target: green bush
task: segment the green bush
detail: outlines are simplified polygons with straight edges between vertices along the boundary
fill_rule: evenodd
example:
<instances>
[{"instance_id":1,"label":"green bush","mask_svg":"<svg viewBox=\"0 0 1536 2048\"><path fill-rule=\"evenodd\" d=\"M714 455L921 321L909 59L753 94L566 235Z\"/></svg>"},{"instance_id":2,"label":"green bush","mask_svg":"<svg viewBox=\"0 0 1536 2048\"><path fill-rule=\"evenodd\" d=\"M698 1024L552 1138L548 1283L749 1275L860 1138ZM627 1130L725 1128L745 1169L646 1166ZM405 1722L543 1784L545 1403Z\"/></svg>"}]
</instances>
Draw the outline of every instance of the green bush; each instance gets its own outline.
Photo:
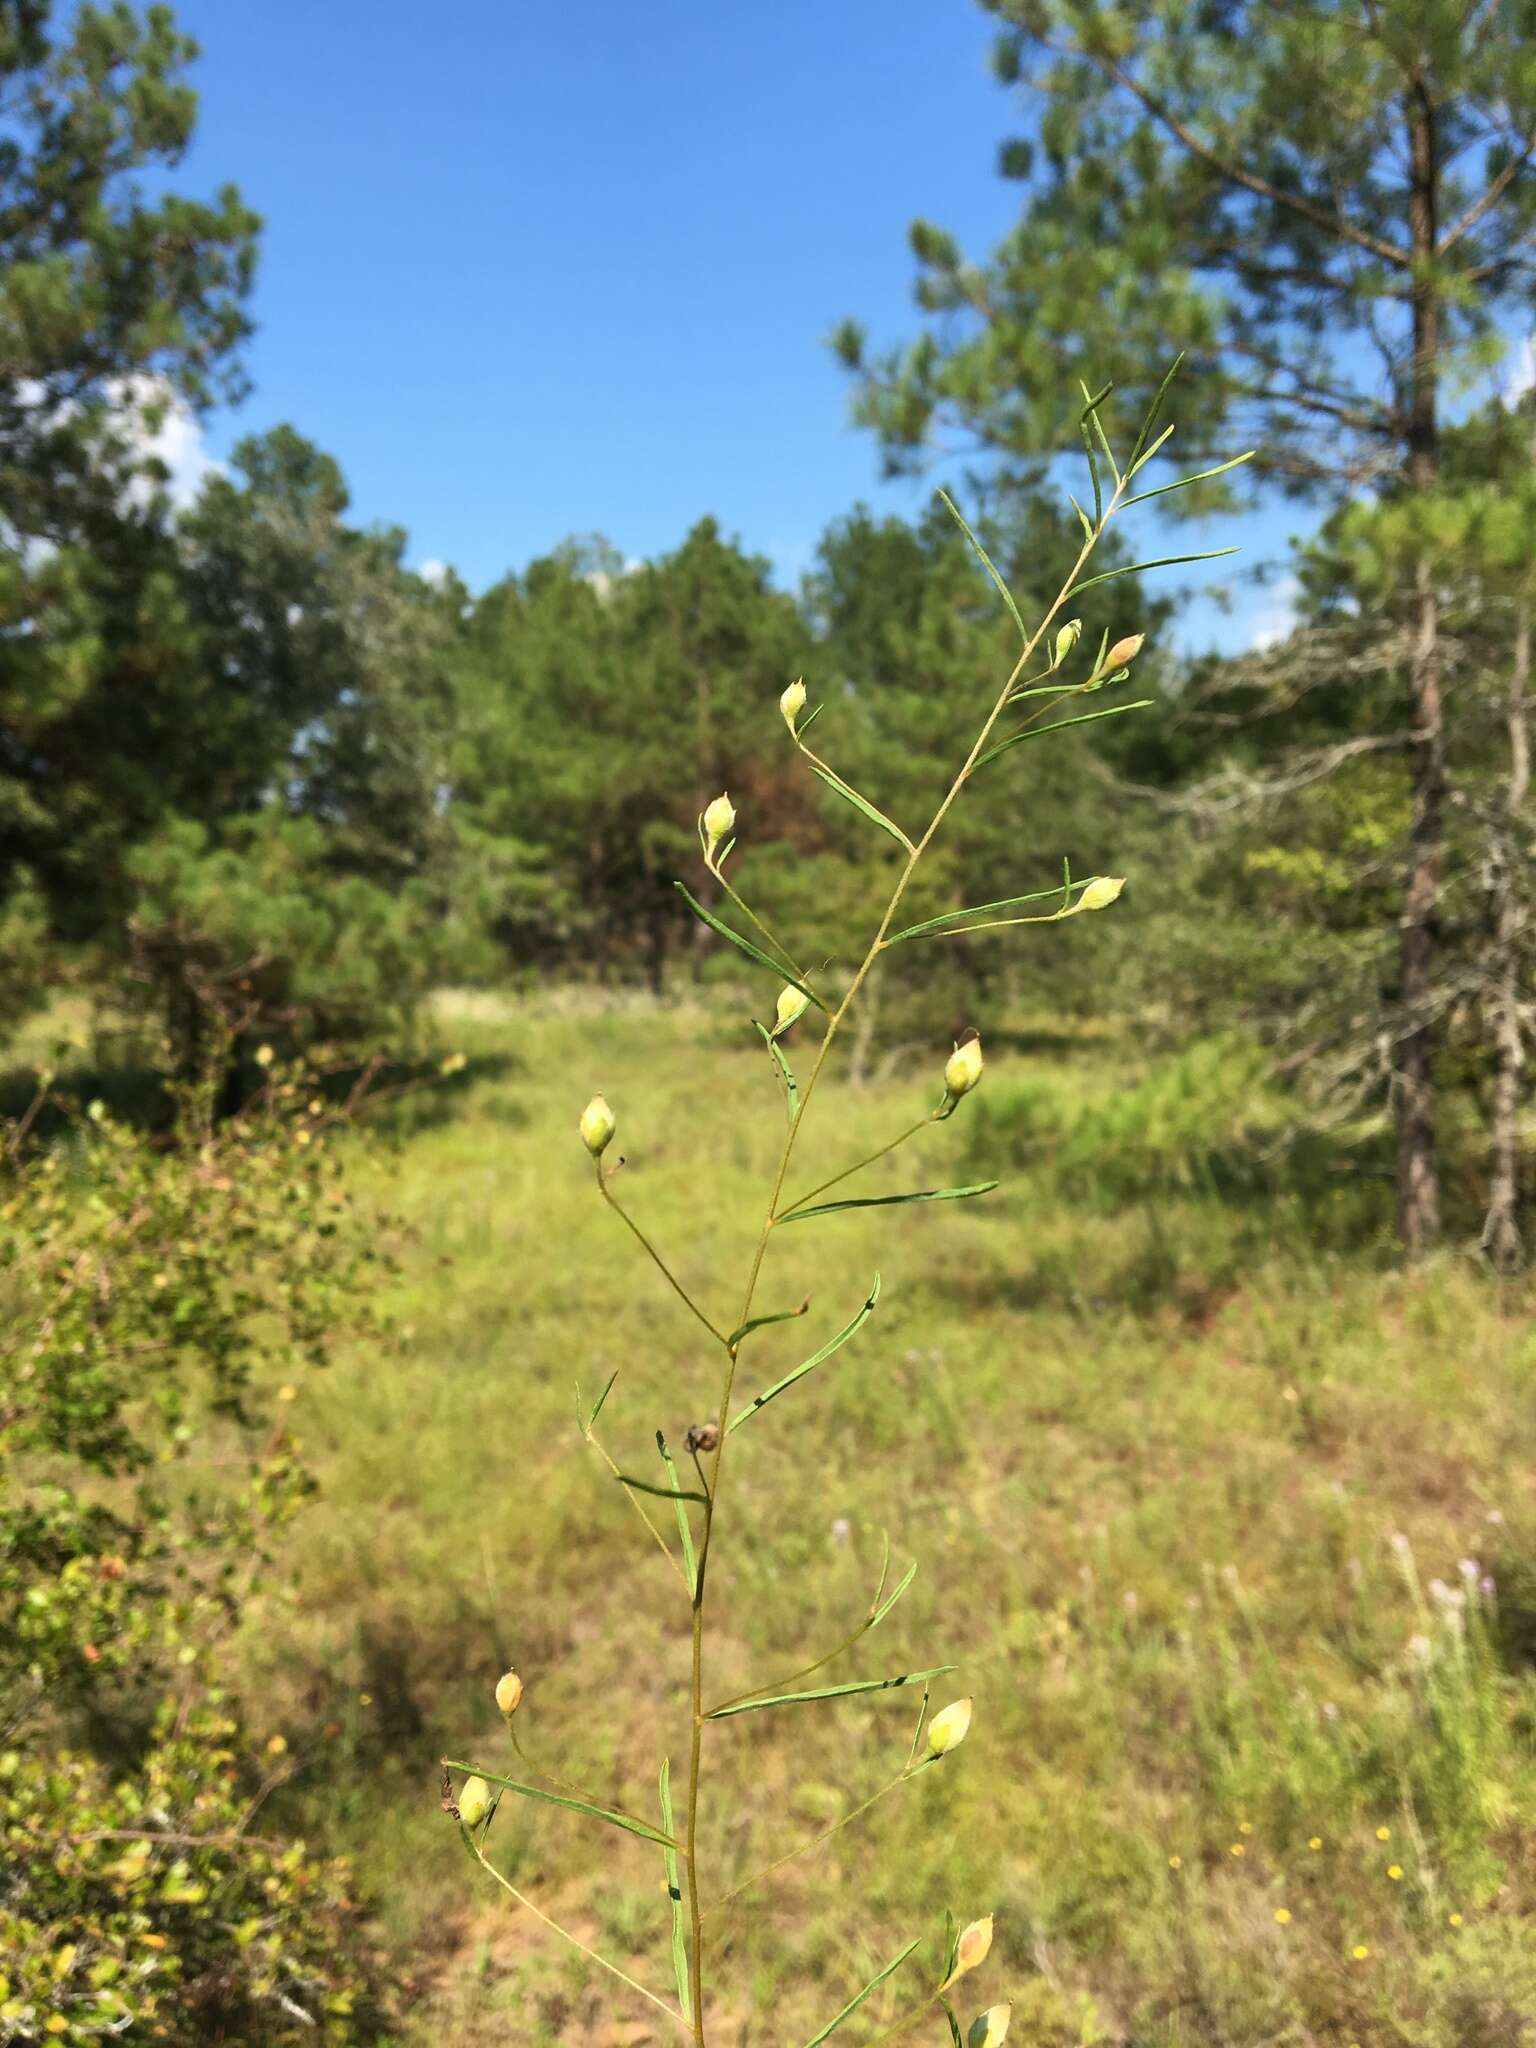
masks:
<instances>
[{"instance_id":1,"label":"green bush","mask_svg":"<svg viewBox=\"0 0 1536 2048\"><path fill-rule=\"evenodd\" d=\"M12 1129L0 1222L0 1479L0 1740L0 2040L359 2041L376 2037L377 1993L357 1941L348 1874L255 1825L264 1801L296 1768L280 1736L258 1749L221 1681L218 1647L256 1591L272 1538L305 1499L311 1484L286 1418L306 1373L325 1367L339 1332L358 1328L374 1253L341 1183L331 1116L309 1072L278 1073L266 1059L267 1082L248 1116L215 1125L210 1085L183 1094L173 1143L152 1143L93 1104L33 1144L41 1114Z\"/></svg>"}]
</instances>

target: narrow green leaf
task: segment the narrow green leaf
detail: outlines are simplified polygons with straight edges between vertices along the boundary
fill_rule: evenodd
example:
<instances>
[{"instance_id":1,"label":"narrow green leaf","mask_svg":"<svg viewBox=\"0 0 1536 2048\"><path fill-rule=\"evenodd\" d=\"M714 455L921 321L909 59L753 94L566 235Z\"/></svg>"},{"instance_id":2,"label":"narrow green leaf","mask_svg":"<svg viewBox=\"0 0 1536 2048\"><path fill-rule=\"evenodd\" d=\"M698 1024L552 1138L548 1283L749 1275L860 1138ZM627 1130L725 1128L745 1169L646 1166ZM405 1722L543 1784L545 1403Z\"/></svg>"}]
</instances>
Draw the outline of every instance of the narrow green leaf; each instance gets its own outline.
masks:
<instances>
[{"instance_id":1,"label":"narrow green leaf","mask_svg":"<svg viewBox=\"0 0 1536 2048\"><path fill-rule=\"evenodd\" d=\"M833 772L807 756L808 764L822 782L910 852L912 843L904 832L887 816Z\"/></svg>"},{"instance_id":2,"label":"narrow green leaf","mask_svg":"<svg viewBox=\"0 0 1536 2048\"><path fill-rule=\"evenodd\" d=\"M731 1333L727 1340L727 1347L735 1346L749 1334L761 1328L802 1317L807 1313L810 1305L810 1297L808 1297L796 1308L750 1319Z\"/></svg>"},{"instance_id":3,"label":"narrow green leaf","mask_svg":"<svg viewBox=\"0 0 1536 2048\"><path fill-rule=\"evenodd\" d=\"M658 1429L656 1433L656 1443L672 1489L688 1587L691 1594L697 1591L697 1563L692 1533L684 1497L678 1490L678 1475L663 1433Z\"/></svg>"},{"instance_id":4,"label":"narrow green leaf","mask_svg":"<svg viewBox=\"0 0 1536 2048\"><path fill-rule=\"evenodd\" d=\"M998 591L1023 640L1028 643L1029 633L1015 601L1004 580L971 528L948 493L941 488L937 493L967 539Z\"/></svg>"},{"instance_id":5,"label":"narrow green leaf","mask_svg":"<svg viewBox=\"0 0 1536 2048\"><path fill-rule=\"evenodd\" d=\"M934 1190L920 1191L882 1197L851 1198L790 1211L776 1220L780 1223L803 1220L844 1210L973 1197L989 1192L999 1185L995 1179L978 1184Z\"/></svg>"},{"instance_id":6,"label":"narrow green leaf","mask_svg":"<svg viewBox=\"0 0 1536 2048\"><path fill-rule=\"evenodd\" d=\"M619 1375L619 1370L615 1369L591 1411L586 1424L586 1431L589 1435L596 1423Z\"/></svg>"},{"instance_id":7,"label":"narrow green leaf","mask_svg":"<svg viewBox=\"0 0 1536 2048\"><path fill-rule=\"evenodd\" d=\"M798 1095L795 1077L774 1034L754 1018L754 1025L762 1037L771 1059L777 1067L784 1089L789 1124L793 1125L798 1109Z\"/></svg>"},{"instance_id":8,"label":"narrow green leaf","mask_svg":"<svg viewBox=\"0 0 1536 2048\"><path fill-rule=\"evenodd\" d=\"M798 720L794 735L797 739L803 736L821 715L825 708L825 704L818 704Z\"/></svg>"},{"instance_id":9,"label":"narrow green leaf","mask_svg":"<svg viewBox=\"0 0 1536 2048\"><path fill-rule=\"evenodd\" d=\"M453 1760L445 1760L448 1769L480 1776L488 1783L537 1801L572 1810L603 1821L664 1846L678 1847L670 1836L629 1815L501 1776L475 1764Z\"/></svg>"},{"instance_id":10,"label":"narrow green leaf","mask_svg":"<svg viewBox=\"0 0 1536 2048\"><path fill-rule=\"evenodd\" d=\"M1148 501L1158 496L1176 491L1223 474L1254 459L1257 450L1250 450L1210 469L1174 480L1126 499L1122 509Z\"/></svg>"},{"instance_id":11,"label":"narrow green leaf","mask_svg":"<svg viewBox=\"0 0 1536 2048\"><path fill-rule=\"evenodd\" d=\"M1091 542L1094 537L1094 528L1083 509L1078 503L1075 497L1069 492L1069 501L1078 515L1086 538Z\"/></svg>"},{"instance_id":12,"label":"narrow green leaf","mask_svg":"<svg viewBox=\"0 0 1536 2048\"><path fill-rule=\"evenodd\" d=\"M1175 431L1174 423L1170 423L1147 448L1144 453L1127 469L1126 476L1127 481L1137 473L1139 469L1154 458Z\"/></svg>"},{"instance_id":13,"label":"narrow green leaf","mask_svg":"<svg viewBox=\"0 0 1536 2048\"><path fill-rule=\"evenodd\" d=\"M855 1681L832 1687L744 1701L717 1709L705 1718L724 1718L786 1705L812 1702L901 1688L951 1672L958 1667L946 1666L873 1681Z\"/></svg>"},{"instance_id":14,"label":"narrow green leaf","mask_svg":"<svg viewBox=\"0 0 1536 2048\"><path fill-rule=\"evenodd\" d=\"M745 955L777 977L800 990L819 1008L826 1012L826 1005L814 990L732 928L721 921L699 903L681 881L676 881L674 885L692 910L705 924L739 948Z\"/></svg>"},{"instance_id":15,"label":"narrow green leaf","mask_svg":"<svg viewBox=\"0 0 1536 2048\"><path fill-rule=\"evenodd\" d=\"M873 1311L879 1299L881 1282L877 1272L868 1295L851 1321L812 1356L771 1386L759 1394L730 1421L726 1434L733 1432L738 1426L839 1349L854 1335Z\"/></svg>"},{"instance_id":16,"label":"narrow green leaf","mask_svg":"<svg viewBox=\"0 0 1536 2048\"><path fill-rule=\"evenodd\" d=\"M1165 397L1186 356L1186 351L1181 350L1175 357L1160 384L1146 415L1136 441L1127 475L1133 475L1143 459L1143 452L1159 415Z\"/></svg>"},{"instance_id":17,"label":"narrow green leaf","mask_svg":"<svg viewBox=\"0 0 1536 2048\"><path fill-rule=\"evenodd\" d=\"M1121 486L1122 478L1098 412L1099 405L1112 387L1108 387L1097 399L1090 398L1087 385L1081 385L1086 403L1084 418L1089 421L1113 476L1117 487Z\"/></svg>"},{"instance_id":18,"label":"narrow green leaf","mask_svg":"<svg viewBox=\"0 0 1536 2048\"><path fill-rule=\"evenodd\" d=\"M914 1941L882 1969L831 2021L806 2044L806 2048L819 2048L841 2024L908 1959L921 1944L919 1939Z\"/></svg>"},{"instance_id":19,"label":"narrow green leaf","mask_svg":"<svg viewBox=\"0 0 1536 2048\"><path fill-rule=\"evenodd\" d=\"M653 1497L681 1502L694 1502L707 1505L707 1497L701 1492L677 1488L660 1487L630 1475L617 1474L618 1482L633 1490L642 1492Z\"/></svg>"},{"instance_id":20,"label":"narrow green leaf","mask_svg":"<svg viewBox=\"0 0 1536 2048\"><path fill-rule=\"evenodd\" d=\"M947 2000L940 1999L940 2004L950 2029L952 2048L965 2048L958 2020Z\"/></svg>"},{"instance_id":21,"label":"narrow green leaf","mask_svg":"<svg viewBox=\"0 0 1536 2048\"><path fill-rule=\"evenodd\" d=\"M1088 424L1090 417L1113 390L1113 383L1108 383L1097 395L1090 397L1085 384L1081 387L1087 402L1079 420L1079 428L1087 456L1093 488L1095 511L1095 528L1103 524L1103 495L1093 437Z\"/></svg>"},{"instance_id":22,"label":"narrow green leaf","mask_svg":"<svg viewBox=\"0 0 1536 2048\"><path fill-rule=\"evenodd\" d=\"M914 1581L918 1567L915 1560L894 1590L873 1609L866 1624L866 1630L872 1630L887 1616Z\"/></svg>"},{"instance_id":23,"label":"narrow green leaf","mask_svg":"<svg viewBox=\"0 0 1536 2048\"><path fill-rule=\"evenodd\" d=\"M1053 884L1052 888L949 912L907 928L887 939L885 943L889 946L935 931L958 920L1012 908L1053 897L1059 892Z\"/></svg>"},{"instance_id":24,"label":"narrow green leaf","mask_svg":"<svg viewBox=\"0 0 1536 2048\"><path fill-rule=\"evenodd\" d=\"M1043 725L1027 727L998 743L981 756L975 764L977 769L1006 752L1019 743L1037 738L1052 732L1150 707L1155 700L1145 699L1107 707Z\"/></svg>"},{"instance_id":25,"label":"narrow green leaf","mask_svg":"<svg viewBox=\"0 0 1536 2048\"><path fill-rule=\"evenodd\" d=\"M672 1915L672 1951L676 1983L681 2013L685 2020L691 2020L684 1907L680 1883L677 1850L669 1845L664 1847L664 1868ZM660 1769L660 1804L664 1827L669 1838L674 1834L674 1820L670 1792L670 1760L663 1759Z\"/></svg>"},{"instance_id":26,"label":"narrow green leaf","mask_svg":"<svg viewBox=\"0 0 1536 2048\"><path fill-rule=\"evenodd\" d=\"M1115 568L1085 579L1072 587L1067 594L1069 599L1092 587L1121 577L1167 566L1174 566L1220 558L1241 551L1236 546L1209 551L1154 560Z\"/></svg>"}]
</instances>

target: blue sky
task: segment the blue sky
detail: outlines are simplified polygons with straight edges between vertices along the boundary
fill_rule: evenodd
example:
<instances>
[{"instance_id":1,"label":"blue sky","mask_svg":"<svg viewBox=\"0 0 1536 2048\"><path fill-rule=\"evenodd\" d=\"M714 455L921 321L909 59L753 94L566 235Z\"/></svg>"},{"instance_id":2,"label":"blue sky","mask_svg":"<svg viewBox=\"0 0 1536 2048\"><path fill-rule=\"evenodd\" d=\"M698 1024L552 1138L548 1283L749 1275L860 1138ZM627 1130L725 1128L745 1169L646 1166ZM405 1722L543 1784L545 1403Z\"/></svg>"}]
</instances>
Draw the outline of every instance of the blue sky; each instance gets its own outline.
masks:
<instances>
[{"instance_id":1,"label":"blue sky","mask_svg":"<svg viewBox=\"0 0 1536 2048\"><path fill-rule=\"evenodd\" d=\"M885 340L915 332L906 226L924 214L983 252L1010 222L1014 194L995 174L996 146L1020 116L987 72L991 19L964 0L784 0L771 10L689 0L569 7L487 0L307 0L178 0L177 17L202 42L200 136L177 182L203 189L232 178L265 217L250 400L208 426L215 457L243 433L289 419L341 460L359 517L407 526L413 562L450 561L478 588L572 533L599 529L634 557L667 550L706 512L795 580L826 523L862 496L880 509L911 511L917 488L881 483L874 441L847 423L847 383L824 345L833 322L851 312ZM1276 598L1248 593L1230 620L1202 601L1180 629L1185 644L1246 644ZM1306 514L1289 507L1253 522L1248 561L1278 553Z\"/></svg>"}]
</instances>

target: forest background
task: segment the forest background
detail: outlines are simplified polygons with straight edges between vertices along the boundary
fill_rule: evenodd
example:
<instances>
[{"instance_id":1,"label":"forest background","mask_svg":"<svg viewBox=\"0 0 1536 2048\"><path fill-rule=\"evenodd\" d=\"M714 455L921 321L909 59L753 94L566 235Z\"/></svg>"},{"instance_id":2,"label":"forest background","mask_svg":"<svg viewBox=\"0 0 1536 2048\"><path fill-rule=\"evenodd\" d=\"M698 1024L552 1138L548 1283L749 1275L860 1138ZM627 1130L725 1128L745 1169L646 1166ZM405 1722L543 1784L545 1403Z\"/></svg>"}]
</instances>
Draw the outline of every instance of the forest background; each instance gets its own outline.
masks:
<instances>
[{"instance_id":1,"label":"forest background","mask_svg":"<svg viewBox=\"0 0 1536 2048\"><path fill-rule=\"evenodd\" d=\"M197 51L166 10L5 0L0 26L0 1017L10 1035L0 1673L11 1875L0 1880L0 2038L282 2039L319 2018L341 2039L465 2020L426 1935L453 1914L436 1877L407 1911L358 1773L411 1813L448 1696L432 1600L407 1601L410 1648L381 1652L366 1565L331 1533L280 1670L253 1619L302 1539L378 1486L341 1396L320 1396L308 1450L292 1424L313 1368L362 1362L403 1471L424 1312L452 1351L434 1259L467 1260L490 1288L506 1188L442 1249L444 1188L568 1121L595 1082L590 1045L696 1126L687 1050L738 997L739 965L677 894L679 876L715 911L694 821L723 788L745 822L738 882L817 959L837 963L888 887L889 853L863 819L793 772L773 706L804 675L840 771L899 817L943 792L957 710L1013 661L1015 630L947 509L846 511L792 579L708 516L648 560L586 533L478 588L351 510L342 464L297 422L247 436L188 490L164 459L178 434L244 397L261 227L241 193L189 185ZM1359 1320L1375 1329L1358 1385L1417 1418L1399 1466L1362 1481L1386 1578L1343 1629L1364 1733L1344 1760L1217 1645L1182 1702L1210 1737L1184 1790L1239 1865L1236 1798L1303 1843L1325 1798L1417 1843L1400 1983L1366 1993L1346 1967L1377 1896L1343 1880L1319 1957L1283 1993L1319 2039L1494 2041L1504 2006L1535 2026L1514 1788L1531 1784L1532 1504L1510 1478L1530 1418L1519 1372L1532 1226L1533 831L1529 733L1536 402L1528 383L1536 177L1536 17L1519 4L1400 0L1268 10L1214 0L995 0L1000 165L1017 221L979 256L936 222L913 224L913 337L872 337L845 304L806 309L807 345L831 348L876 465L951 488L1026 615L1053 591L1080 533L1069 471L1087 386L1137 418L1176 358L1177 475L1256 453L1193 491L1191 524L1150 503L1103 567L1155 566L1098 591L1087 637L1147 641L1095 721L1007 755L1007 799L961 812L913 907L919 918L1097 872L1130 876L1122 905L1021 951L969 934L874 982L848 1070L867 1105L973 1026L1017 1056L985 1127L1062 1235L1042 1251L1021 1225L978 1248L966 1323L995 1366L1075 1320L1156 1375L1198 1340L1229 1359L1249 1318L1283 1406L1242 1428L1249 1454L1277 1429L1316 1481L1371 1433L1322 1414ZM1134 1871L1079 1869L1019 1955L1039 1981L1040 2040L1271 2040L1239 1906L1212 1949L1120 1939L1107 1900L1186 1867L1163 1814L1136 1818ZM1190 566L1255 499L1300 519L1285 620L1240 652L1198 653L1177 626ZM577 1305L544 1275L508 1341L507 1304L479 1304L541 1391L568 1380ZM1103 1635L1025 1572L1008 1609L1036 1616L1029 1657L1065 1626L1122 1697L1145 1645L1122 1615ZM446 1467L411 1511L413 1570L447 1573L451 1639L484 1593L464 1591L457 1482ZM1249 1569L1237 1499L1204 1553L1158 1562L1167 1679L1188 1660L1173 1615L1219 1565ZM1423 1456L1456 1414L1468 1432L1432 1493L1442 1601L1403 1569ZM1275 1625L1317 1649L1333 1627L1277 1580ZM1466 1895L1495 1930L1475 1967L1445 1961ZM1440 1630L1460 1661L1437 1692L1400 1649ZM1296 1740L1284 1786L1248 1777L1279 1716ZM1317 1577L1375 1570L1337 1528ZM908 1358L946 1343L938 1303L919 1303ZM476 1380L440 1416L450 1439L493 1390ZM539 2009L554 2040L582 1991L560 1982ZM1228 1396L1215 1377L1191 1431L1204 1447ZM554 1454L535 1497L576 1514ZM339 1603L352 1617L324 1650L312 1617ZM300 1829L361 1872L296 1850ZM765 1929L765 1985L789 1967ZM309 1730L299 1770L283 1718Z\"/></svg>"}]
</instances>

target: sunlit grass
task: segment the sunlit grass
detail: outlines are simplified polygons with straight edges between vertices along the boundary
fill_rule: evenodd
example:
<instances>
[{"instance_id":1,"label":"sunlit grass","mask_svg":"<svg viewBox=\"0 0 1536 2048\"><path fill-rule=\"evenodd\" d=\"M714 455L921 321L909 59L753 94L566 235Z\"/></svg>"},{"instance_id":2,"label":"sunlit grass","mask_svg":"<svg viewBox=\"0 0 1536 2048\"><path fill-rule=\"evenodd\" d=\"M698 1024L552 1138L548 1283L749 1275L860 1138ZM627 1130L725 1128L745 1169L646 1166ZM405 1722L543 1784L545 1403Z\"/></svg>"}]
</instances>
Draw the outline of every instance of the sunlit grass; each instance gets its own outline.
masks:
<instances>
[{"instance_id":1,"label":"sunlit grass","mask_svg":"<svg viewBox=\"0 0 1536 2048\"><path fill-rule=\"evenodd\" d=\"M848 1273L886 1275L880 1308L860 1337L741 1443L710 1676L715 1697L792 1669L852 1625L875 1587L882 1541L922 1566L908 1599L832 1678L954 1659L978 1709L961 1772L937 1769L712 1923L742 1994L735 2039L780 2048L943 1911L998 1912L998 1957L1022 2041L1260 2044L1302 2024L1325 2039L1492 2043L1501 2003L1536 2023L1532 1802L1536 1567L1530 1302L1496 1296L1454 1258L1408 1280L1368 1256L1304 1252L1279 1195L1229 1201L1187 1176L1149 1185L1139 1136L1139 1182L1113 1199L1036 1147L986 1201L840 1217L779 1237L760 1298L765 1309L813 1295L809 1319L763 1337L742 1370L772 1378L853 1313ZM574 1394L621 1372L602 1425L615 1457L643 1469L657 1425L676 1440L705 1410L715 1370L686 1314L594 1195L574 1116L599 1087L621 1116L624 1198L707 1305L739 1274L781 1127L771 1078L728 993L676 1008L567 992L535 1005L444 999L439 1028L472 1056L467 1075L360 1166L400 1266L387 1303L395 1340L301 1386L294 1412L325 1487L295 1537L288 1597L246 1632L248 1680L290 1742L338 1722L309 1779L307 1827L344 1835L381 1904L381 1936L407 1960L421 2042L648 2040L644 2025L474 1880L437 1798L437 1756L501 1754L491 1686L509 1660L528 1682L519 1728L533 1757L604 1795L652 1813L658 1760L685 1747L687 1604L619 1489L576 1432ZM906 1751L914 1709L900 1697L720 1723L709 1738L739 1755L713 1782L742 1788L705 1813L712 1893L878 1787ZM669 1975L660 1857L565 1814L524 1806L499 1817L489 1847L520 1885L660 1987ZM1127 1045L1005 1052L996 1035L979 1103L870 1172L872 1190L962 1179L989 1139L1008 1155L1007 1091L1026 1082L1061 1112L1124 1097L1143 1069ZM933 1059L916 1058L807 1136L806 1184L893 1135L929 1104ZM598 2015L638 2030L586 2034Z\"/></svg>"}]
</instances>

